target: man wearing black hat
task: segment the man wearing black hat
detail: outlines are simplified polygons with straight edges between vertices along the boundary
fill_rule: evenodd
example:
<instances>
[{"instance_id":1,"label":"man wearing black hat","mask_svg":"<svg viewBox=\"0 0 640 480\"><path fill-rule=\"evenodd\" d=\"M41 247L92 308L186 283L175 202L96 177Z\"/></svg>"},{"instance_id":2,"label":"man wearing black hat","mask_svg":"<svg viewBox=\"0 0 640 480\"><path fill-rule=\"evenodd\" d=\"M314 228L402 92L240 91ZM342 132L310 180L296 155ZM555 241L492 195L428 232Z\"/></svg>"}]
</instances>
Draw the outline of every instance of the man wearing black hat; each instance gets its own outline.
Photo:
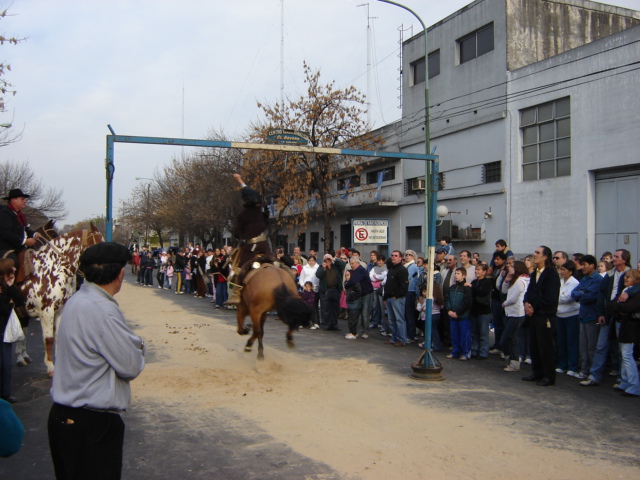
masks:
<instances>
[{"instance_id":1,"label":"man wearing black hat","mask_svg":"<svg viewBox=\"0 0 640 480\"><path fill-rule=\"evenodd\" d=\"M28 247L32 247L35 243L38 233L31 230L25 215L22 211L26 206L29 195L23 193L21 189L12 189L4 199L8 201L6 206L0 206L0 257L7 257L12 259L17 269L16 276L16 282L19 283L24 279L23 270L23 264L24 254L20 254Z\"/></svg>"},{"instance_id":2,"label":"man wearing black hat","mask_svg":"<svg viewBox=\"0 0 640 480\"><path fill-rule=\"evenodd\" d=\"M239 174L232 174L242 188L241 193L243 208L238 216L233 235L238 239L238 250L233 255L233 272L235 278L231 281L235 285L241 284L242 279L237 276L244 264L259 255L271 255L265 232L268 227L268 211L263 210L260 196L257 191L247 186ZM232 291L232 296L226 303L230 305L236 305L240 303L240 288L236 287Z\"/></svg>"},{"instance_id":3,"label":"man wearing black hat","mask_svg":"<svg viewBox=\"0 0 640 480\"><path fill-rule=\"evenodd\" d=\"M88 478L119 479L121 474L124 426L120 413L126 410L131 400L130 382L140 374L144 367L144 341L130 330L114 297L121 289L125 273L125 266L132 256L126 246L113 242L104 242L88 247L80 257L80 269L86 280L80 290L71 297L65 305L57 336L56 368L51 393L53 402L48 421L49 442L56 478Z\"/></svg>"}]
</instances>

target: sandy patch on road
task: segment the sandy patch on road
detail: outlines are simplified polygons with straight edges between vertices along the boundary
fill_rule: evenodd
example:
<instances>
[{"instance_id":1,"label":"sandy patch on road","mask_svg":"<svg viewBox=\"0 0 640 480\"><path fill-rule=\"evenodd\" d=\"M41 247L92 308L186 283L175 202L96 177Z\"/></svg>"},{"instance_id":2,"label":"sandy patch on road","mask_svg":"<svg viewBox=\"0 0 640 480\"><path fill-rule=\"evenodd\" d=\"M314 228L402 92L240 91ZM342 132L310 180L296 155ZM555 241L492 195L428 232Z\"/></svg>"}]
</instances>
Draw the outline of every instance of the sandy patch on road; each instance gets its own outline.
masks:
<instances>
[{"instance_id":1,"label":"sandy patch on road","mask_svg":"<svg viewBox=\"0 0 640 480\"><path fill-rule=\"evenodd\" d=\"M420 479L424 478L481 479L509 476L520 479L637 479L639 469L617 465L568 451L545 448L503 425L488 422L480 414L422 405L413 399L416 389L406 377L389 373L377 365L354 359L331 360L306 357L303 351L280 351L266 343L266 361L257 363L255 351L249 354L242 351L246 338L237 335L230 315L210 316L194 315L173 303L169 293L154 295L153 291L126 284L117 298L126 315L154 352L155 362L148 363L143 373L133 384L133 406L146 400L168 404L192 418L194 430L207 427L198 424L197 409L228 408L262 427L267 433L299 453L325 463L351 478L376 479ZM466 394L447 384L447 391L454 395ZM323 334L318 331L301 334Z\"/></svg>"}]
</instances>

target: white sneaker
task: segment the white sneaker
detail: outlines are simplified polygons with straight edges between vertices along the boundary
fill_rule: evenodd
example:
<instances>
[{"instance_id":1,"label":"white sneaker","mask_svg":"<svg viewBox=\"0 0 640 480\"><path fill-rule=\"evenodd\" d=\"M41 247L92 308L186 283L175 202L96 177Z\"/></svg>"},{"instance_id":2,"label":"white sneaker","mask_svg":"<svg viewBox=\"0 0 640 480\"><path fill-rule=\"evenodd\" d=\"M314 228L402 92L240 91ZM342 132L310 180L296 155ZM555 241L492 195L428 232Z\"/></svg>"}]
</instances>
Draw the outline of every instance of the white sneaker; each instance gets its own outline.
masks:
<instances>
[{"instance_id":1,"label":"white sneaker","mask_svg":"<svg viewBox=\"0 0 640 480\"><path fill-rule=\"evenodd\" d=\"M365 339L369 338L369 335L365 333L364 332L361 336L361 338Z\"/></svg>"},{"instance_id":2,"label":"white sneaker","mask_svg":"<svg viewBox=\"0 0 640 480\"><path fill-rule=\"evenodd\" d=\"M532 361L530 357L528 357L525 359L525 363L530 364L532 364Z\"/></svg>"},{"instance_id":3,"label":"white sneaker","mask_svg":"<svg viewBox=\"0 0 640 480\"><path fill-rule=\"evenodd\" d=\"M619 375L619 371L617 370L611 370L609 373L610 376L617 376Z\"/></svg>"},{"instance_id":4,"label":"white sneaker","mask_svg":"<svg viewBox=\"0 0 640 480\"><path fill-rule=\"evenodd\" d=\"M574 371L572 371L570 370L565 373L569 376L575 377L578 374Z\"/></svg>"},{"instance_id":5,"label":"white sneaker","mask_svg":"<svg viewBox=\"0 0 640 480\"><path fill-rule=\"evenodd\" d=\"M489 349L489 354L495 355L498 354L502 354L502 353L499 349L495 348L490 350Z\"/></svg>"},{"instance_id":6,"label":"white sneaker","mask_svg":"<svg viewBox=\"0 0 640 480\"><path fill-rule=\"evenodd\" d=\"M350 333L349 332L346 336L345 334L345 339L353 340L358 338L357 337L357 336Z\"/></svg>"},{"instance_id":7,"label":"white sneaker","mask_svg":"<svg viewBox=\"0 0 640 480\"><path fill-rule=\"evenodd\" d=\"M565 370L564 370L560 368L556 368L555 371L555 372L560 374L565 373Z\"/></svg>"},{"instance_id":8,"label":"white sneaker","mask_svg":"<svg viewBox=\"0 0 640 480\"><path fill-rule=\"evenodd\" d=\"M314 325L310 327L310 330L314 330L319 328L315 325Z\"/></svg>"},{"instance_id":9,"label":"white sneaker","mask_svg":"<svg viewBox=\"0 0 640 480\"><path fill-rule=\"evenodd\" d=\"M588 376L581 372L574 375L574 377L578 379L583 380L588 378Z\"/></svg>"}]
</instances>

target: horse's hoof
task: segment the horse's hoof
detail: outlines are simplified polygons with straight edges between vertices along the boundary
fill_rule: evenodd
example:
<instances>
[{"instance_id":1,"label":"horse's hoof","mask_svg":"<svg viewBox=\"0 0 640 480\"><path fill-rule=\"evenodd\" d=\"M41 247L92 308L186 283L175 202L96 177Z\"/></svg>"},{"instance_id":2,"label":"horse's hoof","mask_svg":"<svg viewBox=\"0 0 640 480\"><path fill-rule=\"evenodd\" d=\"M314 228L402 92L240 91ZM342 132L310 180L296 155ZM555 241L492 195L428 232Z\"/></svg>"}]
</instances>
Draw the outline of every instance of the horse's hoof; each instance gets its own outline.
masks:
<instances>
[{"instance_id":1,"label":"horse's hoof","mask_svg":"<svg viewBox=\"0 0 640 480\"><path fill-rule=\"evenodd\" d=\"M288 340L287 343L288 348L290 349L294 349L295 347L294 341L292 340Z\"/></svg>"},{"instance_id":2,"label":"horse's hoof","mask_svg":"<svg viewBox=\"0 0 640 480\"><path fill-rule=\"evenodd\" d=\"M264 361L264 355L263 353L259 353L257 357L258 360Z\"/></svg>"},{"instance_id":3,"label":"horse's hoof","mask_svg":"<svg viewBox=\"0 0 640 480\"><path fill-rule=\"evenodd\" d=\"M252 350L252 348L250 347L245 347L244 350L246 352L251 352Z\"/></svg>"},{"instance_id":4,"label":"horse's hoof","mask_svg":"<svg viewBox=\"0 0 640 480\"><path fill-rule=\"evenodd\" d=\"M247 335L250 331L250 329L246 328L242 329L239 329L238 332L239 335Z\"/></svg>"}]
</instances>

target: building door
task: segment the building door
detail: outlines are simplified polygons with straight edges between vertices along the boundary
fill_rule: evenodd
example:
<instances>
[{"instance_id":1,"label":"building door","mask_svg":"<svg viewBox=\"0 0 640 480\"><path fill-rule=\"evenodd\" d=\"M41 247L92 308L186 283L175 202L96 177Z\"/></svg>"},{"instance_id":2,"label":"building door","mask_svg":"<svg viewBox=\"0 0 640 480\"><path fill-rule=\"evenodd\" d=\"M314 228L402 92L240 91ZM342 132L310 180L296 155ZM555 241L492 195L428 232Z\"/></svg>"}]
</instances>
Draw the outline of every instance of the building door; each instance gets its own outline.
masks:
<instances>
[{"instance_id":1,"label":"building door","mask_svg":"<svg viewBox=\"0 0 640 480\"><path fill-rule=\"evenodd\" d=\"M625 249L630 251L632 263L634 268L639 259L640 253L638 241L638 233L640 229L640 215L638 209L640 202L640 168L632 171L601 172L596 175L596 254L597 258L605 251L613 252L617 249Z\"/></svg>"},{"instance_id":2,"label":"building door","mask_svg":"<svg viewBox=\"0 0 640 480\"><path fill-rule=\"evenodd\" d=\"M340 225L340 245L335 247L352 247L353 242L351 234L351 223L345 224Z\"/></svg>"}]
</instances>

